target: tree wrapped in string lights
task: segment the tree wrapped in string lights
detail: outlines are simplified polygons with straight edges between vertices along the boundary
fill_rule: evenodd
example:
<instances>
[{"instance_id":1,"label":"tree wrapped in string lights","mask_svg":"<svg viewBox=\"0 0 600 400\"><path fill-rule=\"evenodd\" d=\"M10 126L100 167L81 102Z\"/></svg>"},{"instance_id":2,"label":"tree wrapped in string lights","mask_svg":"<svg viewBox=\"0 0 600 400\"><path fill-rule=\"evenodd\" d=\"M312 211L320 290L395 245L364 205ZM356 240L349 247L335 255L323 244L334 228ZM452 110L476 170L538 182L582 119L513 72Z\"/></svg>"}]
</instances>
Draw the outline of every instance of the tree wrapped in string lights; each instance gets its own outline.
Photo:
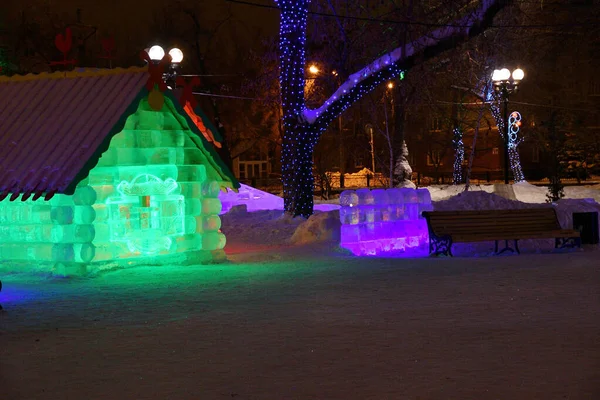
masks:
<instances>
[{"instance_id":1,"label":"tree wrapped in string lights","mask_svg":"<svg viewBox=\"0 0 600 400\"><path fill-rule=\"evenodd\" d=\"M465 11L465 15L448 24L441 25L424 35L380 57L361 70L351 75L321 107L314 109L308 109L304 98L305 76L305 56L306 34L309 0L274 0L280 9L280 25L279 42L281 101L282 101L284 133L282 144L282 177L285 211L295 216L309 217L313 212L313 201L314 179L312 168L312 159L315 146L327 126L356 101L382 83L398 76L403 72L434 57L447 50L454 48L486 30L491 24L495 15L512 0L482 0L474 3L475 7Z\"/></svg>"},{"instance_id":2,"label":"tree wrapped in string lights","mask_svg":"<svg viewBox=\"0 0 600 400\"><path fill-rule=\"evenodd\" d=\"M505 131L509 133L508 142L508 148L510 168L513 174L514 183L524 182L525 178L521 164L518 150L518 146L524 141L524 137L519 134L521 123L521 114L515 111L510 114L509 121L509 128L507 131L500 109L500 103L501 99L499 97L490 100L490 109L498 128L502 140L505 141Z\"/></svg>"},{"instance_id":3,"label":"tree wrapped in string lights","mask_svg":"<svg viewBox=\"0 0 600 400\"><path fill-rule=\"evenodd\" d=\"M453 130L453 138L452 142L454 151L455 152L453 168L453 184L457 185L462 183L463 179L463 163L465 155L464 145L463 138L463 130L459 127L455 127Z\"/></svg>"}]
</instances>

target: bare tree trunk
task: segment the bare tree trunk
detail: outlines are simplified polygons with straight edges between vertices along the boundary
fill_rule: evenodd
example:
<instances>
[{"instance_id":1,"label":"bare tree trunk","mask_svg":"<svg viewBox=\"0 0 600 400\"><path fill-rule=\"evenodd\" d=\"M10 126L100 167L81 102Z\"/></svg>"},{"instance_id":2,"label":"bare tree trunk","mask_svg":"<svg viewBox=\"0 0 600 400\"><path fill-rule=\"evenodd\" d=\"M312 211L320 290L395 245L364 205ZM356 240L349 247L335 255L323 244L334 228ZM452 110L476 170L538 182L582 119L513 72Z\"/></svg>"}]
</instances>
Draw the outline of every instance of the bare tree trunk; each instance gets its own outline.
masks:
<instances>
[{"instance_id":1,"label":"bare tree trunk","mask_svg":"<svg viewBox=\"0 0 600 400\"><path fill-rule=\"evenodd\" d=\"M212 97L210 104L211 104L214 117L214 123L218 131L222 138L221 144L222 144L221 148L215 149L227 167L231 170L233 170L233 164L230 149L228 143L228 136L224 126L221 121L221 115L216 98ZM204 75L208 75L208 70L205 61L205 55L201 48L200 37L203 33L197 12L190 10L185 10L185 12L191 19L194 26L195 39L194 48L198 62L199 72ZM210 82L210 79L204 79L204 86L209 94L216 92L214 84Z\"/></svg>"},{"instance_id":2,"label":"bare tree trunk","mask_svg":"<svg viewBox=\"0 0 600 400\"><path fill-rule=\"evenodd\" d=\"M483 101L479 111L476 125L474 135L471 152L469 158L468 166L465 181L465 191L468 191L470 186L470 178L472 167L473 162L475 155L476 147L476 143L483 115L486 105ZM484 94L483 98L487 98L487 96L489 89L489 84L486 83L484 90Z\"/></svg>"},{"instance_id":3,"label":"bare tree trunk","mask_svg":"<svg viewBox=\"0 0 600 400\"><path fill-rule=\"evenodd\" d=\"M394 153L393 142L391 136L390 137L389 120L387 110L387 103L384 96L384 117L385 115L386 138L388 145L390 155L389 174L389 188L394 187L394 182L393 178L395 166L394 159Z\"/></svg>"}]
</instances>

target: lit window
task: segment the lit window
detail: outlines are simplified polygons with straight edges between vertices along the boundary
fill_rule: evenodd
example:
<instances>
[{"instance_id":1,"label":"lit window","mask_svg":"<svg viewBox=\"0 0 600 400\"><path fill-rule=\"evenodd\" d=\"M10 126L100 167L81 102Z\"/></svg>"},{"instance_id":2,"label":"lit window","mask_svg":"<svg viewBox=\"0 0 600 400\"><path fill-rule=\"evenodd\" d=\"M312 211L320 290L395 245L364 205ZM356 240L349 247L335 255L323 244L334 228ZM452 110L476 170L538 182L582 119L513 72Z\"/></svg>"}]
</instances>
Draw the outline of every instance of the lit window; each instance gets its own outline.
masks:
<instances>
[{"instance_id":1,"label":"lit window","mask_svg":"<svg viewBox=\"0 0 600 400\"><path fill-rule=\"evenodd\" d=\"M442 165L441 158L442 160L441 154L439 150L433 150L427 153L427 165L429 166Z\"/></svg>"},{"instance_id":2,"label":"lit window","mask_svg":"<svg viewBox=\"0 0 600 400\"><path fill-rule=\"evenodd\" d=\"M434 117L431 122L431 130L434 131L440 131L442 128L442 119L438 117Z\"/></svg>"}]
</instances>

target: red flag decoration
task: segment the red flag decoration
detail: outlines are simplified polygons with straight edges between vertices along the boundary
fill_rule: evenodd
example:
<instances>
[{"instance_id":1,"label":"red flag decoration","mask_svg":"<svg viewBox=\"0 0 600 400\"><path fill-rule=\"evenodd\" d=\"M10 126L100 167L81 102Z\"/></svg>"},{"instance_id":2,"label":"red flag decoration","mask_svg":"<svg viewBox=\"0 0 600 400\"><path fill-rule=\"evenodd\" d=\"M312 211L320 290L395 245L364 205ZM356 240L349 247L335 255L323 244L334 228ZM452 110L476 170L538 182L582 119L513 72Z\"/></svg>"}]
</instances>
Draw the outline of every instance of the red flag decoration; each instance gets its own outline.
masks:
<instances>
[{"instance_id":1,"label":"red flag decoration","mask_svg":"<svg viewBox=\"0 0 600 400\"><path fill-rule=\"evenodd\" d=\"M197 77L192 78L188 83L183 77L179 76L176 79L176 84L183 88L182 93L179 99L181 106L184 107L189 103L191 108L193 109L197 106L197 101L193 94L193 88L200 85L200 79Z\"/></svg>"},{"instance_id":2,"label":"red flag decoration","mask_svg":"<svg viewBox=\"0 0 600 400\"><path fill-rule=\"evenodd\" d=\"M163 92L168 88L163 78L165 67L171 63L171 56L167 54L157 63L150 59L150 57L146 51L142 51L140 55L142 59L146 60L148 63L148 69L149 77L145 86L149 93L148 98L148 102L151 108L157 111L161 110L164 104L164 97Z\"/></svg>"},{"instance_id":3,"label":"red flag decoration","mask_svg":"<svg viewBox=\"0 0 600 400\"><path fill-rule=\"evenodd\" d=\"M65 66L70 64L74 65L77 61L74 59L67 59L69 51L71 50L72 44L72 34L71 30L68 26L65 30L65 36L61 33L57 34L55 38L55 45L59 51L63 54L63 61L58 61L50 62L50 65L61 65Z\"/></svg>"},{"instance_id":4,"label":"red flag decoration","mask_svg":"<svg viewBox=\"0 0 600 400\"><path fill-rule=\"evenodd\" d=\"M178 76L176 80L176 84L183 88L182 93L179 99L181 105L191 119L207 141L214 144L217 148L221 148L222 146L215 138L213 134L205 125L201 117L196 114L194 110L197 105L197 101L193 94L193 88L200 85L200 79L197 77L192 78L188 83L182 76Z\"/></svg>"},{"instance_id":5,"label":"red flag decoration","mask_svg":"<svg viewBox=\"0 0 600 400\"><path fill-rule=\"evenodd\" d=\"M115 58L113 55L113 51L114 51L116 46L114 37L110 36L101 40L101 44L103 49L103 53L99 58L111 60Z\"/></svg>"},{"instance_id":6,"label":"red flag decoration","mask_svg":"<svg viewBox=\"0 0 600 400\"><path fill-rule=\"evenodd\" d=\"M140 57L148 62L149 68L148 66L149 77L146 83L146 90L151 91L157 86L160 91L163 92L167 89L167 85L163 79L163 75L165 70L165 67L170 64L171 60L171 56L167 53L158 64L151 60L150 57L146 51L141 51Z\"/></svg>"}]
</instances>

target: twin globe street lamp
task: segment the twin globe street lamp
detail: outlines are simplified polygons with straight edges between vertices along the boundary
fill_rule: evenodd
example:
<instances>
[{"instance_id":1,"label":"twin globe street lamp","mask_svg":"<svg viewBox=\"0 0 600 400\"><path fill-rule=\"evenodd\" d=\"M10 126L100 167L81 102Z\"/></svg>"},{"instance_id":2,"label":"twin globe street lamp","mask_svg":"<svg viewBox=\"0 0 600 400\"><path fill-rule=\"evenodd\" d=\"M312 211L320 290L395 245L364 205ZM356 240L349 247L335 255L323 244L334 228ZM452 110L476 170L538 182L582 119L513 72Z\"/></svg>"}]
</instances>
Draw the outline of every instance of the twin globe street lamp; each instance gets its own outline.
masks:
<instances>
[{"instance_id":1,"label":"twin globe street lamp","mask_svg":"<svg viewBox=\"0 0 600 400\"><path fill-rule=\"evenodd\" d=\"M510 135L509 128L508 101L510 95L517 92L518 86L521 81L524 77L524 73L522 69L518 68L511 73L509 69L505 68L499 70L497 69L493 71L492 78L494 91L500 95L503 102L503 108L504 136L504 178L505 184L509 184L509 141Z\"/></svg>"},{"instance_id":2,"label":"twin globe street lamp","mask_svg":"<svg viewBox=\"0 0 600 400\"><path fill-rule=\"evenodd\" d=\"M164 79L170 86L175 87L176 76L177 76L179 66L183 59L183 52L179 48L173 47L175 48L170 49L168 53L171 57L171 61L167 69L164 74ZM154 63L158 63L162 60L165 55L165 51L160 45L154 45L146 50L150 59Z\"/></svg>"}]
</instances>

